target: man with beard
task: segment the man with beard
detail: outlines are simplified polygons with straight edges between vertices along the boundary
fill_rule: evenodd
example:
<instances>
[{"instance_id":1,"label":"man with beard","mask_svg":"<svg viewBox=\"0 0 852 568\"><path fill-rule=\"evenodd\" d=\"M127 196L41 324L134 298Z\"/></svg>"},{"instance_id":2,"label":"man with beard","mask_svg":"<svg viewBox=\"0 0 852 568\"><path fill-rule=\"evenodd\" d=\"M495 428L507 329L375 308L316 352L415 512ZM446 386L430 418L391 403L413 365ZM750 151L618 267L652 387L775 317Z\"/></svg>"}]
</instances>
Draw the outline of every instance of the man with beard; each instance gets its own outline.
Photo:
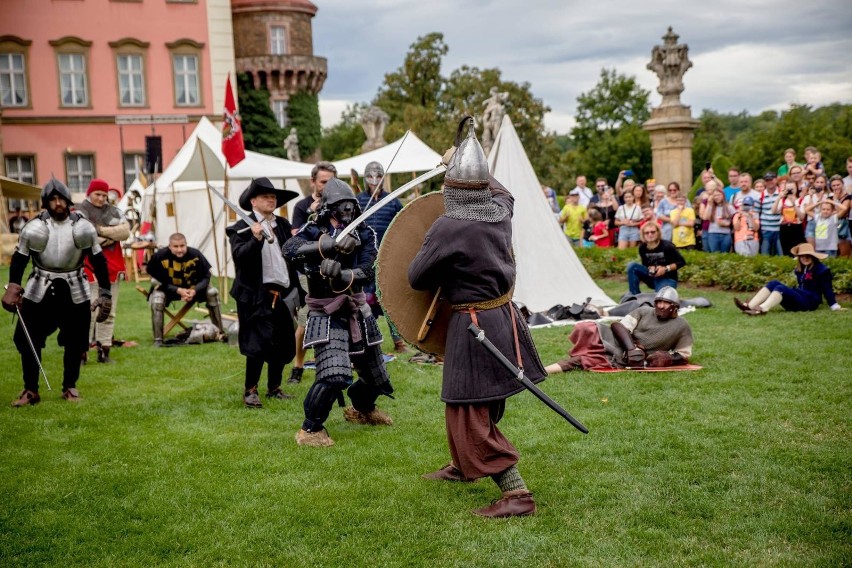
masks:
<instances>
[{"instance_id":1,"label":"man with beard","mask_svg":"<svg viewBox=\"0 0 852 568\"><path fill-rule=\"evenodd\" d=\"M295 269L286 262L280 248L291 236L291 226L287 220L275 215L275 211L296 196L295 192L275 189L267 177L254 179L239 198L239 207L250 212L248 216L256 222L250 225L242 219L226 229L230 242L236 273L231 293L237 304L239 330L238 335L240 351L246 358L244 405L249 408L262 408L257 389L264 363L267 362L267 398L276 399L293 398L280 388L284 366L293 359L295 352L294 323L302 292Z\"/></svg>"},{"instance_id":2,"label":"man with beard","mask_svg":"<svg viewBox=\"0 0 852 568\"><path fill-rule=\"evenodd\" d=\"M391 418L375 406L380 394L390 396L393 391L381 351L382 336L362 288L375 280L374 265L377 253L375 231L365 224L358 225L354 231L337 242L337 234L351 223L359 211L355 195L350 186L337 178L331 178L325 185L316 219L307 223L284 247L284 256L306 275L308 283L307 307L309 311L304 339L304 348L313 347L316 363L316 378L304 401L305 418L296 436L296 444L326 448L334 444L324 426L336 399L343 402L343 389L347 391L353 405L344 409L344 418L349 422L371 425L392 425ZM358 373L358 380L353 383L352 365Z\"/></svg>"},{"instance_id":3,"label":"man with beard","mask_svg":"<svg viewBox=\"0 0 852 568\"><path fill-rule=\"evenodd\" d=\"M88 333L92 311L98 309L97 322L102 323L109 317L111 308L110 284L106 261L102 252L95 227L78 213L71 211L72 202L70 193L66 186L54 178L45 185L41 193L42 213L24 226L10 267L9 282L2 300L4 310L20 313L14 336L14 343L21 356L24 389L11 406L18 407L37 404L40 400L39 377L41 354L48 336L58 329L58 344L64 347L62 399L77 403L81 398L76 386L79 376L83 353L88 349ZM90 303L90 290L83 271L83 262L86 257L90 259L100 288L98 298ZM24 289L20 284L30 258L33 262L33 270Z\"/></svg>"},{"instance_id":4,"label":"man with beard","mask_svg":"<svg viewBox=\"0 0 852 568\"><path fill-rule=\"evenodd\" d=\"M548 374L595 368L623 368L668 367L687 364L692 353L693 339L690 326L683 318L678 317L679 299L677 291L671 287L664 287L656 293L653 306L641 306L623 318L621 322L614 322L610 325L591 321L577 322L569 338L573 346L567 358L546 367Z\"/></svg>"},{"instance_id":5,"label":"man with beard","mask_svg":"<svg viewBox=\"0 0 852 568\"><path fill-rule=\"evenodd\" d=\"M373 161L365 166L364 179L366 190L357 196L359 205L362 211L368 210L388 194L381 188L384 180L384 168L379 162ZM380 246L385 233L396 215L401 211L403 207L399 199L394 199L370 217L366 223L376 231L377 247ZM376 319L384 314L376 294L376 287L374 283L364 287L368 302ZM408 351L404 341L400 336L392 322L388 321L391 337L394 343L394 350L398 353L404 353Z\"/></svg>"},{"instance_id":6,"label":"man with beard","mask_svg":"<svg viewBox=\"0 0 852 568\"><path fill-rule=\"evenodd\" d=\"M164 310L171 302L179 300L190 303L204 299L212 323L218 328L220 333L225 333L220 310L218 290L210 284L211 264L198 249L187 246L186 237L180 233L174 233L169 238L168 246L157 251L147 263L148 274L156 281L149 295L149 302L152 312L152 326L155 346L161 346L163 342L164 328Z\"/></svg>"},{"instance_id":7,"label":"man with beard","mask_svg":"<svg viewBox=\"0 0 852 568\"><path fill-rule=\"evenodd\" d=\"M472 119L468 116L459 124L453 155L445 157L444 202L446 213L435 221L427 233L422 247L409 266L408 279L413 289L434 291L440 288L454 310L448 323L441 398L445 405L445 421L452 462L437 471L424 475L427 480L466 482L490 476L502 491L502 497L491 505L474 510L474 514L492 518L531 515L536 512L536 505L517 468L520 453L496 426L505 412L505 399L525 389L470 335L467 328L472 322L484 330L493 344L519 367L532 382L542 381L545 374L524 319L511 299L517 271L512 250L512 217L514 200L510 192L489 174L486 157L474 133ZM463 131L470 121L468 135L463 139Z\"/></svg>"},{"instance_id":8,"label":"man with beard","mask_svg":"<svg viewBox=\"0 0 852 568\"><path fill-rule=\"evenodd\" d=\"M120 243L130 236L130 226L119 209L108 202L109 186L103 179L93 179L89 185L86 199L75 209L94 225L97 231L99 243L107 263L111 287L112 307L109 317L103 323L91 322L89 338L96 342L98 350L97 362L102 363L114 363L110 357L116 314L120 279L126 276L124 257ZM87 259L83 267L90 285L92 298L99 297L98 287L91 263ZM87 352L82 359L87 360Z\"/></svg>"}]
</instances>

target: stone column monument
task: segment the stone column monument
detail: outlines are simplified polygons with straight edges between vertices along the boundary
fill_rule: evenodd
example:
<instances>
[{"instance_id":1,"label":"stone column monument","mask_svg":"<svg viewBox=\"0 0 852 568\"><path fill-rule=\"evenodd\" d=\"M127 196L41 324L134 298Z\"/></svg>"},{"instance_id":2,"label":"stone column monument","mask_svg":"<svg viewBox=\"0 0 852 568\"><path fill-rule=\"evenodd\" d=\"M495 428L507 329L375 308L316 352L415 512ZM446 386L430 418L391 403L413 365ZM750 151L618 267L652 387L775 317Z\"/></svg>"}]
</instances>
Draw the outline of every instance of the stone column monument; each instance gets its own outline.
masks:
<instances>
[{"instance_id":1,"label":"stone column monument","mask_svg":"<svg viewBox=\"0 0 852 568\"><path fill-rule=\"evenodd\" d=\"M684 91L683 76L692 64L688 57L688 45L676 43L679 37L670 26L665 36L661 36L665 44L655 46L652 51L652 59L646 68L656 73L660 81L657 91L663 96L660 106L652 109L650 119L643 124L643 128L650 133L652 150L653 176L658 183L667 184L673 181L678 182L684 192L688 192L693 183L692 166L692 151L694 132L700 124L699 120L692 118L690 107L682 104L680 100L680 93Z\"/></svg>"}]
</instances>

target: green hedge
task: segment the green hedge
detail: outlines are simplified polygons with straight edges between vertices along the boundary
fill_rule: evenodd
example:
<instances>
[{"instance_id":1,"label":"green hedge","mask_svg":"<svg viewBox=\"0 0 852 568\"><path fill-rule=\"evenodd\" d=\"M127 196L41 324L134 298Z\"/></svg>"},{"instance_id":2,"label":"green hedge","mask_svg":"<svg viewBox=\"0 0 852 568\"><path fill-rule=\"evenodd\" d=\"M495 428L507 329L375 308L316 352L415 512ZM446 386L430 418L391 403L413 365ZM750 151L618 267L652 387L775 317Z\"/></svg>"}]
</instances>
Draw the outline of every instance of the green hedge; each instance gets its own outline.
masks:
<instances>
[{"instance_id":1,"label":"green hedge","mask_svg":"<svg viewBox=\"0 0 852 568\"><path fill-rule=\"evenodd\" d=\"M716 286L737 291L754 291L770 280L776 279L791 285L795 285L794 270L796 262L793 258L761 256L745 257L734 254L711 254L698 251L682 251L687 265L679 271L680 281L695 286ZM618 250L620 249L593 248L577 249L578 256L586 269L593 278L625 276L627 263L639 259L636 249ZM852 259L844 258L829 258L824 261L832 270L835 293L852 294Z\"/></svg>"}]
</instances>

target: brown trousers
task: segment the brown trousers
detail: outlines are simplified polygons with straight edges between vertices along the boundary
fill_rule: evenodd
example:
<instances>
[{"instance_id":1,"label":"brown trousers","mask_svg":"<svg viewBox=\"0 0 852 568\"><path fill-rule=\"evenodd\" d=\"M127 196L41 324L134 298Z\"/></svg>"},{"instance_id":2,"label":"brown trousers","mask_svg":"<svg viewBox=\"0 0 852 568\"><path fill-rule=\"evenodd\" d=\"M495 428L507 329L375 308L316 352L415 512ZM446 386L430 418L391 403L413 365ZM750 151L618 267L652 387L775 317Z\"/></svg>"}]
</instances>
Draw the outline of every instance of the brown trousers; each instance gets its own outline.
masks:
<instances>
[{"instance_id":1,"label":"brown trousers","mask_svg":"<svg viewBox=\"0 0 852 568\"><path fill-rule=\"evenodd\" d=\"M475 479L498 474L517 464L519 457L518 451L496 426L502 416L505 400L488 403L456 404L447 404L445 410L446 427L450 452L454 464L467 479Z\"/></svg>"}]
</instances>

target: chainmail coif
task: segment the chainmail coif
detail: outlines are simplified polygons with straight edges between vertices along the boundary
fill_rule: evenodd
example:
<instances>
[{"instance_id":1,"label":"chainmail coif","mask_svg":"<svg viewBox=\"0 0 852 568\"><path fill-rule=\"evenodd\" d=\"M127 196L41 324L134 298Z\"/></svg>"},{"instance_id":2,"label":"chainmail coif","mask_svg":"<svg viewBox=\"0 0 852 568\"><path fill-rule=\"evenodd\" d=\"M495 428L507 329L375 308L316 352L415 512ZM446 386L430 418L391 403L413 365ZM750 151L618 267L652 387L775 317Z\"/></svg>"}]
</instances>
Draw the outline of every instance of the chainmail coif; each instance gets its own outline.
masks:
<instances>
[{"instance_id":1,"label":"chainmail coif","mask_svg":"<svg viewBox=\"0 0 852 568\"><path fill-rule=\"evenodd\" d=\"M445 216L455 219L469 221L480 221L494 223L501 221L509 214L508 210L494 202L491 197L491 193L488 188L478 189L459 189L445 186L444 190Z\"/></svg>"}]
</instances>

